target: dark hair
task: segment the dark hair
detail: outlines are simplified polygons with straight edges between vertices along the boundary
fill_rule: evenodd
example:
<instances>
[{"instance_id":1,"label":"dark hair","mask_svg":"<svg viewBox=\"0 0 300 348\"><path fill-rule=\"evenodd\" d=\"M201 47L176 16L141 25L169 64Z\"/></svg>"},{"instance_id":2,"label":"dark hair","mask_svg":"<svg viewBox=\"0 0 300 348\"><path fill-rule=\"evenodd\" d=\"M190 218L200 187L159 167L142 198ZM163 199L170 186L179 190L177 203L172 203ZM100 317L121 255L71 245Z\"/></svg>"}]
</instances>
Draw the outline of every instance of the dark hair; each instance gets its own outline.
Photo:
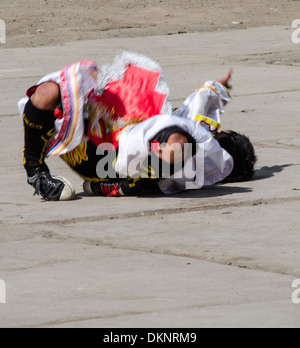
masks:
<instances>
[{"instance_id":1,"label":"dark hair","mask_svg":"<svg viewBox=\"0 0 300 348\"><path fill-rule=\"evenodd\" d=\"M254 148L248 137L244 135L237 133L233 131L228 131L226 136L222 137L218 140L222 148L223 148L233 157L234 163L234 167L232 173L222 182L237 182L248 181L252 179L254 175L254 167L257 160Z\"/></svg>"}]
</instances>

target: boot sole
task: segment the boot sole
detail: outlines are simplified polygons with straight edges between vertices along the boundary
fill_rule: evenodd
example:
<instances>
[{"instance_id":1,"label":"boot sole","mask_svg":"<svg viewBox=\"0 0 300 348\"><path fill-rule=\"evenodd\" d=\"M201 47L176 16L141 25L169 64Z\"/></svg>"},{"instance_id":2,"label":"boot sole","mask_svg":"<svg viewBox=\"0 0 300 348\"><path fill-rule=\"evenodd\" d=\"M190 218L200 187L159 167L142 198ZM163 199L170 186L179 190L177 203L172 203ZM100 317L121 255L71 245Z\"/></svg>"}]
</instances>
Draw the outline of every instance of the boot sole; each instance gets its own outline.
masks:
<instances>
[{"instance_id":1,"label":"boot sole","mask_svg":"<svg viewBox=\"0 0 300 348\"><path fill-rule=\"evenodd\" d=\"M52 177L55 179L57 179L63 182L64 186L64 188L59 199L59 201L69 201L74 199L75 197L75 189L71 183L64 177L58 176Z\"/></svg>"},{"instance_id":2,"label":"boot sole","mask_svg":"<svg viewBox=\"0 0 300 348\"><path fill-rule=\"evenodd\" d=\"M89 181L84 181L83 185L83 189L85 193L89 196L95 196L95 195L91 188L91 182Z\"/></svg>"}]
</instances>

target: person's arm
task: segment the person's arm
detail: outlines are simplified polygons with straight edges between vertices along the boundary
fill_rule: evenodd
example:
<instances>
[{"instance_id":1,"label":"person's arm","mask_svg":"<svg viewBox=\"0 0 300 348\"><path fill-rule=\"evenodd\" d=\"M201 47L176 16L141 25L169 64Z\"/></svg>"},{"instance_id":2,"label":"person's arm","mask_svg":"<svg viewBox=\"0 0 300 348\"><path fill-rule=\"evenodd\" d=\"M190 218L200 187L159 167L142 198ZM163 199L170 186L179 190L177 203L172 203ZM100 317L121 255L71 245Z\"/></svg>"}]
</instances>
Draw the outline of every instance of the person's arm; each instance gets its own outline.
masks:
<instances>
[{"instance_id":1,"label":"person's arm","mask_svg":"<svg viewBox=\"0 0 300 348\"><path fill-rule=\"evenodd\" d=\"M200 122L204 125L208 124L208 130L212 132L217 131L220 127L221 119L221 115L224 111L224 107L231 99L231 97L228 88L232 88L229 84L232 74L232 69L225 76L217 81L209 81L189 96L186 99L183 104L175 113L175 115L181 117Z\"/></svg>"},{"instance_id":2,"label":"person's arm","mask_svg":"<svg viewBox=\"0 0 300 348\"><path fill-rule=\"evenodd\" d=\"M230 85L230 81L232 77L233 71L233 69L231 68L224 77L216 81L222 84L226 89L232 89L232 85Z\"/></svg>"}]
</instances>

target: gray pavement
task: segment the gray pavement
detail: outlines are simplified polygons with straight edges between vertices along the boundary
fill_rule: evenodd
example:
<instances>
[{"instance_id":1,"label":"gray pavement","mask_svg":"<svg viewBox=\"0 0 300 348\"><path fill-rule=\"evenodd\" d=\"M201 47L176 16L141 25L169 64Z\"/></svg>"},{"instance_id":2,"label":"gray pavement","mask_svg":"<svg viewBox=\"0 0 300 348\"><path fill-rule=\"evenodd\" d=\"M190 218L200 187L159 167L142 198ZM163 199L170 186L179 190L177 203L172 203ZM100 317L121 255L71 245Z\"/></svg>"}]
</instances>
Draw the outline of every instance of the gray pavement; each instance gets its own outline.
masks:
<instances>
[{"instance_id":1,"label":"gray pavement","mask_svg":"<svg viewBox=\"0 0 300 348\"><path fill-rule=\"evenodd\" d=\"M292 282L300 277L300 155L300 128L299 113L300 101L299 54L300 46L291 42L291 29L280 26L226 32L190 34L127 39L113 39L75 42L56 47L24 48L6 50L0 47L0 133L0 193L0 278L6 282L6 304L0 304L0 327L300 327L300 305L292 303ZM179 105L187 95L207 80L221 77L230 66L234 68L232 100L223 117L224 128L231 128L245 133L250 136L256 147L259 158L255 180L245 183L221 185L168 197L156 195L152 197L111 199L86 197L83 193L81 180L65 166L61 159L53 158L48 161L53 174L65 175L75 185L78 194L75 201L54 203L41 201L27 184L22 162L23 131L16 104L28 87L36 83L42 76L76 60L93 59L100 65L110 61L122 49L136 51L150 56L163 66L174 106Z\"/></svg>"}]
</instances>

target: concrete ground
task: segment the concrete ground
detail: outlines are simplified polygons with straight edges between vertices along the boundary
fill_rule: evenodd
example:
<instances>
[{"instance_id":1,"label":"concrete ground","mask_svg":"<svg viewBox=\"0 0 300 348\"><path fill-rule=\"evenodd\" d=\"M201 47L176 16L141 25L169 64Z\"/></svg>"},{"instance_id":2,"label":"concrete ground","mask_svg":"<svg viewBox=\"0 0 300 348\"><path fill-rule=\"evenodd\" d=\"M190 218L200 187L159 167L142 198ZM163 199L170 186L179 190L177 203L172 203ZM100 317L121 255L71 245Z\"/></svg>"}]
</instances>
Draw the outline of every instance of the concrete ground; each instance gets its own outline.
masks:
<instances>
[{"instance_id":1,"label":"concrete ground","mask_svg":"<svg viewBox=\"0 0 300 348\"><path fill-rule=\"evenodd\" d=\"M237 30L228 32L188 34L140 38L74 42L55 47L0 49L0 143L0 217L0 278L6 283L6 304L0 304L0 327L6 327L296 327L300 327L300 305L292 303L292 282L300 277L300 182L300 127L299 114L300 102L299 45L293 44L291 39L292 29L280 26ZM255 180L244 183L222 185L168 197L156 195L152 197L111 199L86 197L82 192L82 181L57 158L48 160L53 174L65 175L75 184L78 193L75 201L62 203L41 202L26 183L26 178L22 166L23 131L16 104L27 88L34 84L44 75L76 60L93 59L100 65L110 61L122 49L136 51L150 56L163 66L174 106L179 105L187 95L207 80L221 77L230 66L234 68L232 100L223 119L224 128L231 128L248 134L256 147L258 158Z\"/></svg>"}]
</instances>

